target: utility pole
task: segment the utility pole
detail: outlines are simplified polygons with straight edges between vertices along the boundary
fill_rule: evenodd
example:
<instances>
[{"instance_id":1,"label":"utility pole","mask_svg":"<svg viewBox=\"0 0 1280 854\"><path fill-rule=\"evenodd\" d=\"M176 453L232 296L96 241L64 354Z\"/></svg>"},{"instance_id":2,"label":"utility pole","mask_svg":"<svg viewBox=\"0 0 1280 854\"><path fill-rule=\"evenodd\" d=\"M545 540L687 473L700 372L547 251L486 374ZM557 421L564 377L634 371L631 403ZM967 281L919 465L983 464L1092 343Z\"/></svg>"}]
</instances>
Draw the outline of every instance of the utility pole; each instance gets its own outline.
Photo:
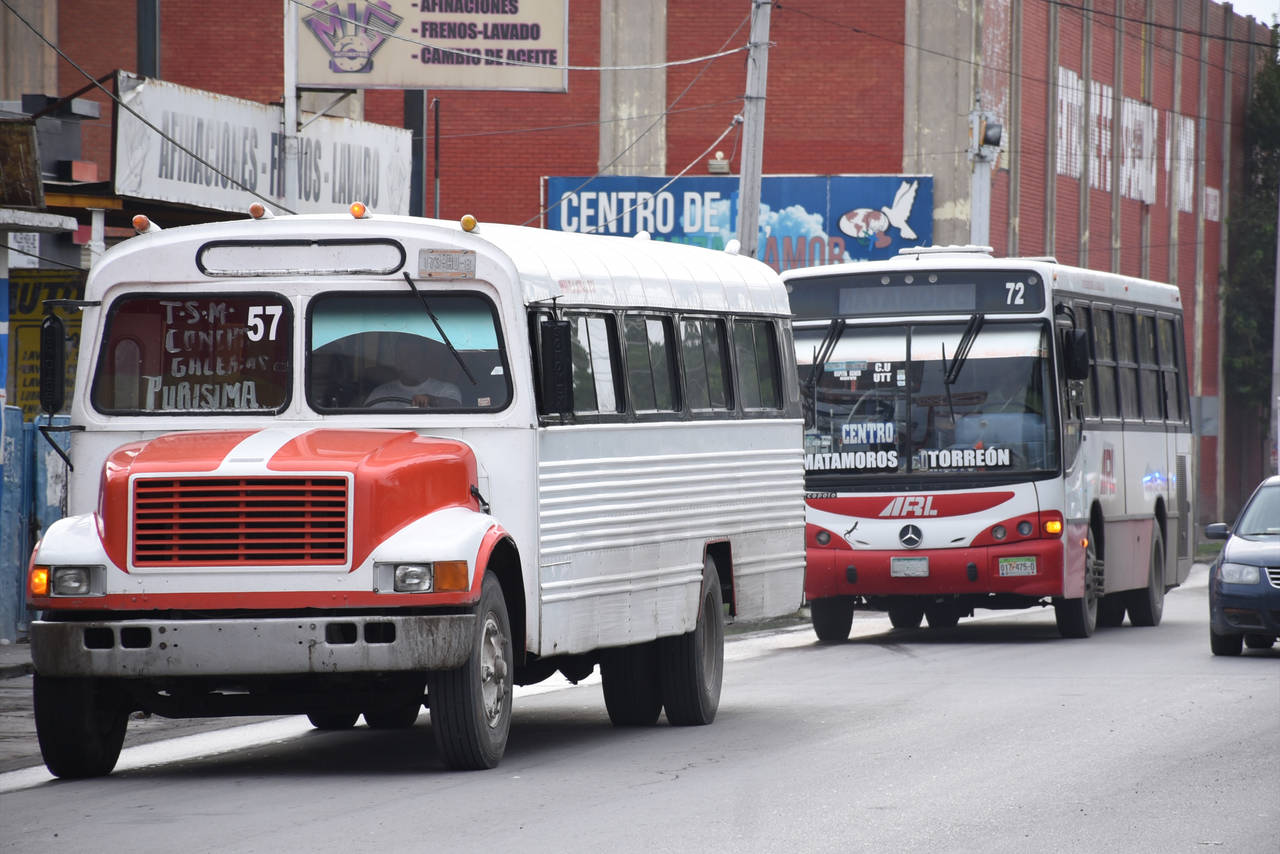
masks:
<instances>
[{"instance_id":1,"label":"utility pole","mask_svg":"<svg viewBox=\"0 0 1280 854\"><path fill-rule=\"evenodd\" d=\"M1003 135L1003 129L994 113L984 112L981 108L980 95L975 101L975 106L970 115L970 143L968 154L973 163L971 175L970 202L970 233L969 244L977 246L990 246L990 198L992 165L999 156Z\"/></svg>"},{"instance_id":2,"label":"utility pole","mask_svg":"<svg viewBox=\"0 0 1280 854\"><path fill-rule=\"evenodd\" d=\"M772 0L752 0L752 16L749 40L749 51L743 113L743 142L739 192L738 238L740 245L740 254L753 258L757 256L758 230L762 162L770 19Z\"/></svg>"},{"instance_id":3,"label":"utility pole","mask_svg":"<svg viewBox=\"0 0 1280 854\"><path fill-rule=\"evenodd\" d=\"M290 211L297 212L298 176L297 161L298 153L297 130L298 126L297 103L297 77L298 19L294 3L289 0L283 0L284 18L284 82L282 136L283 150L283 166L282 185L284 192L284 207Z\"/></svg>"},{"instance_id":4,"label":"utility pole","mask_svg":"<svg viewBox=\"0 0 1280 854\"><path fill-rule=\"evenodd\" d=\"M1271 456L1270 469L1271 473L1277 473L1277 465L1280 465L1280 188L1278 188L1277 199L1277 223L1276 252L1273 301L1273 342L1271 384L1271 395L1272 411L1270 420L1268 448Z\"/></svg>"}]
</instances>

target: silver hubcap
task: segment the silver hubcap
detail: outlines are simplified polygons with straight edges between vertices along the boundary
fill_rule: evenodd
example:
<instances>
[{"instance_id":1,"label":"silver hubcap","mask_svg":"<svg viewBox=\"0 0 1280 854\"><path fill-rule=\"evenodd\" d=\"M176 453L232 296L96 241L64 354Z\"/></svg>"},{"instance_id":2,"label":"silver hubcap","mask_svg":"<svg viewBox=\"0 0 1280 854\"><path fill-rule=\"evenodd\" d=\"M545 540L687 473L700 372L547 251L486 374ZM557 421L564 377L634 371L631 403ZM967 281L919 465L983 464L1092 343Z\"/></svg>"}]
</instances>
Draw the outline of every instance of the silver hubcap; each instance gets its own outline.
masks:
<instances>
[{"instance_id":1,"label":"silver hubcap","mask_svg":"<svg viewBox=\"0 0 1280 854\"><path fill-rule=\"evenodd\" d=\"M508 664L505 655L506 640L497 621L492 614L488 614L485 621L483 638L481 644L481 689L485 716L488 726L497 727L503 715L507 693Z\"/></svg>"}]
</instances>

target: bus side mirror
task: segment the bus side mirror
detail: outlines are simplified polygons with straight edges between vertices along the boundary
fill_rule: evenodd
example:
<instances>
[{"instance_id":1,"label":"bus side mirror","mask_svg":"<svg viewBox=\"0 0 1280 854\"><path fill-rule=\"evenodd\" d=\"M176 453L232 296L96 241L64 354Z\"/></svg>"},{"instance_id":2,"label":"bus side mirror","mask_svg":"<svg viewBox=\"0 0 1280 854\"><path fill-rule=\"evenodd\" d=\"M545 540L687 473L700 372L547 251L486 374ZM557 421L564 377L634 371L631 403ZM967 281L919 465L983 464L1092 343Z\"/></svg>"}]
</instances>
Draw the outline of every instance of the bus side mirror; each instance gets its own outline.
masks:
<instances>
[{"instance_id":1,"label":"bus side mirror","mask_svg":"<svg viewBox=\"0 0 1280 854\"><path fill-rule=\"evenodd\" d=\"M545 320L540 323L541 359L541 394L544 410L548 414L567 414L573 411L571 324L566 320Z\"/></svg>"},{"instance_id":2,"label":"bus side mirror","mask_svg":"<svg viewBox=\"0 0 1280 854\"><path fill-rule=\"evenodd\" d=\"M65 325L61 319L53 315L46 315L42 321L40 333L39 386L39 398L41 407L44 412L51 415L58 413L63 407L65 400L65 374L66 368L65 353L67 345Z\"/></svg>"},{"instance_id":3,"label":"bus side mirror","mask_svg":"<svg viewBox=\"0 0 1280 854\"><path fill-rule=\"evenodd\" d=\"M1089 345L1087 331L1072 329L1066 333L1064 352L1067 377L1071 380L1084 380L1089 378L1090 374Z\"/></svg>"}]
</instances>

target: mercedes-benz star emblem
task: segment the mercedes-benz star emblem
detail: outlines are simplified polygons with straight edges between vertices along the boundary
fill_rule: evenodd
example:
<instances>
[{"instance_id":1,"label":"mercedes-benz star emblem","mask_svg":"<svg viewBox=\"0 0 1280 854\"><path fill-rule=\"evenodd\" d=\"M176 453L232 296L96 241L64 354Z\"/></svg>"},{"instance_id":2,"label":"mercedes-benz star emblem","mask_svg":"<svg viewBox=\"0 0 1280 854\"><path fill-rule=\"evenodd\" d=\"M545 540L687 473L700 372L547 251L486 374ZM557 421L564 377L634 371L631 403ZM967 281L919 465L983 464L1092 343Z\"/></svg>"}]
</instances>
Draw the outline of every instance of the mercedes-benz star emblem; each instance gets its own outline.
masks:
<instances>
[{"instance_id":1,"label":"mercedes-benz star emblem","mask_svg":"<svg viewBox=\"0 0 1280 854\"><path fill-rule=\"evenodd\" d=\"M907 548L913 549L919 546L922 541L922 531L917 525L908 524L901 529L899 533L899 538L902 545Z\"/></svg>"}]
</instances>

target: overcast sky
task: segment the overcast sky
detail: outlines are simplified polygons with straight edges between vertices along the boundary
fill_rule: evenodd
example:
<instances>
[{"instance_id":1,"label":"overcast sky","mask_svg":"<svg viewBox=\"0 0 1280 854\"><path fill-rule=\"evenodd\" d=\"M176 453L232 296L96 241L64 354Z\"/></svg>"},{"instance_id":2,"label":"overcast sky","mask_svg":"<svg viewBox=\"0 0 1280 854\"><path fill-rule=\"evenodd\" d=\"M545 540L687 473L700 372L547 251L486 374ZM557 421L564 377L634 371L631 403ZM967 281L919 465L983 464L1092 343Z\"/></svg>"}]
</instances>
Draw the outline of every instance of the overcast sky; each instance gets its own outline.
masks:
<instances>
[{"instance_id":1,"label":"overcast sky","mask_svg":"<svg viewBox=\"0 0 1280 854\"><path fill-rule=\"evenodd\" d=\"M1273 19L1280 14L1280 0L1237 0L1231 4L1235 13L1242 15L1251 15L1256 19L1269 26L1274 23Z\"/></svg>"}]
</instances>

